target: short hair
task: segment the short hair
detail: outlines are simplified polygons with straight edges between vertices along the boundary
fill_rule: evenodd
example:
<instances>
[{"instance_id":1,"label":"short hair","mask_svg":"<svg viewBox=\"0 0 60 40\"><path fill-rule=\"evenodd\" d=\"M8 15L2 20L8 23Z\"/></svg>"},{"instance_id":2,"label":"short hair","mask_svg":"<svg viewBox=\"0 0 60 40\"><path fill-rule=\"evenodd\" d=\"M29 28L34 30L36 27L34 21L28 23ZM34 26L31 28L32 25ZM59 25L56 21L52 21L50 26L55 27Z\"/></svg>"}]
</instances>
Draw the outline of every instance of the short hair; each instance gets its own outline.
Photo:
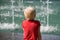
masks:
<instances>
[{"instance_id":1,"label":"short hair","mask_svg":"<svg viewBox=\"0 0 60 40\"><path fill-rule=\"evenodd\" d=\"M30 7L28 7L24 10L24 14L26 19L34 19L36 15L36 11L34 7L28 6Z\"/></svg>"}]
</instances>

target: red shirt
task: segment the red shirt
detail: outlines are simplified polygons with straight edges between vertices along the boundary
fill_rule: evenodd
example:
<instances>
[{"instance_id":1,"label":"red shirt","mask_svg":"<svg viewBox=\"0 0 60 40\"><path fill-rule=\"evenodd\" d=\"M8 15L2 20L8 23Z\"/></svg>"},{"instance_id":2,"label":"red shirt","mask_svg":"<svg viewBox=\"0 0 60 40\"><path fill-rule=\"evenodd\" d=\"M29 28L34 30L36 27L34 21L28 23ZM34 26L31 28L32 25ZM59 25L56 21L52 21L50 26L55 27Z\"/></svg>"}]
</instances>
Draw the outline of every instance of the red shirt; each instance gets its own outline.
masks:
<instances>
[{"instance_id":1,"label":"red shirt","mask_svg":"<svg viewBox=\"0 0 60 40\"><path fill-rule=\"evenodd\" d=\"M37 40L38 34L38 29L40 26L40 22L36 20L24 20L22 24L22 26L24 33L24 40Z\"/></svg>"}]
</instances>

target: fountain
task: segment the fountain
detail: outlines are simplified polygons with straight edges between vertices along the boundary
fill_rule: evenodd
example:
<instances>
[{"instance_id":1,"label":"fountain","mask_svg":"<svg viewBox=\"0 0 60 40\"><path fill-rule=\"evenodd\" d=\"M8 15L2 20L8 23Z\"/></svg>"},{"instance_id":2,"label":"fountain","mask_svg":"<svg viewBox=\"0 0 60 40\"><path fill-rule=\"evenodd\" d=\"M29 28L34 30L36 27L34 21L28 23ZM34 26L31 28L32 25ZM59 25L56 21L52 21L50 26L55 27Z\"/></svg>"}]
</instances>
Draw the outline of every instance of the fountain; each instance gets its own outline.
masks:
<instances>
[{"instance_id":1,"label":"fountain","mask_svg":"<svg viewBox=\"0 0 60 40\"><path fill-rule=\"evenodd\" d=\"M14 22L14 16L16 17L20 16L21 18L23 17L22 14L21 15L17 14L17 15L14 15L14 11L18 12L23 11L24 8L28 6L20 5L23 4L23 0L22 1L21 0L18 0L18 6L15 7L14 4L15 1L14 0L11 0L11 8L9 8L8 4L7 6L1 6L0 11L1 9L8 9L8 8L10 9L11 11L9 11L5 14L5 11L4 12L1 12L1 14L0 14L3 17L3 16L6 16L7 17L8 16L8 17L12 17L12 23L5 23L6 22L0 23L0 27L3 30L3 29L7 29L8 30L8 29L14 29L12 31L14 31L17 28L17 26L20 26L18 24L15 24L15 22ZM39 12L37 12L37 18L39 18L38 20L40 20L39 16L40 17L41 14L42 17L41 17L42 18L42 21L41 22L43 22L43 25L40 26L44 26L40 29L45 30L47 32L47 30L50 30L51 28L53 29L52 27L54 27L54 26L49 26L49 14L51 14L52 12L55 11L49 8L49 5L50 3L53 3L48 0L45 1L40 0L41 3L43 4L40 6L40 3L39 6L36 5L34 4L33 5L35 5L35 8L39 11L39 8L40 10L43 10ZM29 2L28 0L27 2L31 3L35 1ZM45 16L47 17L47 20L46 20ZM10 13L12 11L12 15ZM46 30L42 28L46 28ZM7 20L7 18L4 19ZM40 12L42 13L40 14ZM3 19L2 21L4 21ZM13 35L14 35L14 32ZM45 7L45 6L47 6ZM48 23L46 24L46 23ZM20 9L21 8L21 9ZM2 14L3 13L3 14ZM9 20L8 20L9 21ZM47 22L46 22L47 21ZM54 29L55 30L55 29ZM52 31L52 30L51 30ZM42 32L43 32L43 31Z\"/></svg>"}]
</instances>

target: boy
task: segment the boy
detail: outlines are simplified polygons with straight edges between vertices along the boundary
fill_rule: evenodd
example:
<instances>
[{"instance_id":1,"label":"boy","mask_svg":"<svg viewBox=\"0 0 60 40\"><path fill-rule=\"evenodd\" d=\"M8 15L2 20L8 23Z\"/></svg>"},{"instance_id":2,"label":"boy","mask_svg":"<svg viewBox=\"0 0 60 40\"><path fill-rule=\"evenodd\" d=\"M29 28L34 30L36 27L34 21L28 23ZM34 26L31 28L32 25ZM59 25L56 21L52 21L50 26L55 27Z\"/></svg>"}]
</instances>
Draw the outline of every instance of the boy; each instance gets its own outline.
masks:
<instances>
[{"instance_id":1,"label":"boy","mask_svg":"<svg viewBox=\"0 0 60 40\"><path fill-rule=\"evenodd\" d=\"M41 36L40 29L41 24L40 23L38 20L34 20L35 16L36 16L36 12L34 8L32 7L27 7L24 11L24 15L26 19L26 21L25 19L22 23L22 27L24 32L24 40L41 40Z\"/></svg>"}]
</instances>

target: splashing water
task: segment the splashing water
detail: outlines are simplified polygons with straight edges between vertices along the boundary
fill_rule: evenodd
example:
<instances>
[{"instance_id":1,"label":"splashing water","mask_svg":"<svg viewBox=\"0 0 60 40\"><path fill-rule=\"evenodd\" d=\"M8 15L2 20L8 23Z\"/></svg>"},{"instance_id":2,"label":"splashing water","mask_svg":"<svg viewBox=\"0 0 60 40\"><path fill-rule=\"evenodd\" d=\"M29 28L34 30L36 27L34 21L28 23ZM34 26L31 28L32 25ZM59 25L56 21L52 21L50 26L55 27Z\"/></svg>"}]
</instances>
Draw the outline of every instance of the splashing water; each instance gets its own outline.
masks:
<instances>
[{"instance_id":1,"label":"splashing water","mask_svg":"<svg viewBox=\"0 0 60 40\"><path fill-rule=\"evenodd\" d=\"M1 24L0 25L0 29L15 29L19 28L19 25L17 24L13 24L15 25L7 23L3 23Z\"/></svg>"},{"instance_id":2,"label":"splashing water","mask_svg":"<svg viewBox=\"0 0 60 40\"><path fill-rule=\"evenodd\" d=\"M45 26L41 26L41 32L54 32L58 30L58 28L53 26L47 26L49 27Z\"/></svg>"}]
</instances>

